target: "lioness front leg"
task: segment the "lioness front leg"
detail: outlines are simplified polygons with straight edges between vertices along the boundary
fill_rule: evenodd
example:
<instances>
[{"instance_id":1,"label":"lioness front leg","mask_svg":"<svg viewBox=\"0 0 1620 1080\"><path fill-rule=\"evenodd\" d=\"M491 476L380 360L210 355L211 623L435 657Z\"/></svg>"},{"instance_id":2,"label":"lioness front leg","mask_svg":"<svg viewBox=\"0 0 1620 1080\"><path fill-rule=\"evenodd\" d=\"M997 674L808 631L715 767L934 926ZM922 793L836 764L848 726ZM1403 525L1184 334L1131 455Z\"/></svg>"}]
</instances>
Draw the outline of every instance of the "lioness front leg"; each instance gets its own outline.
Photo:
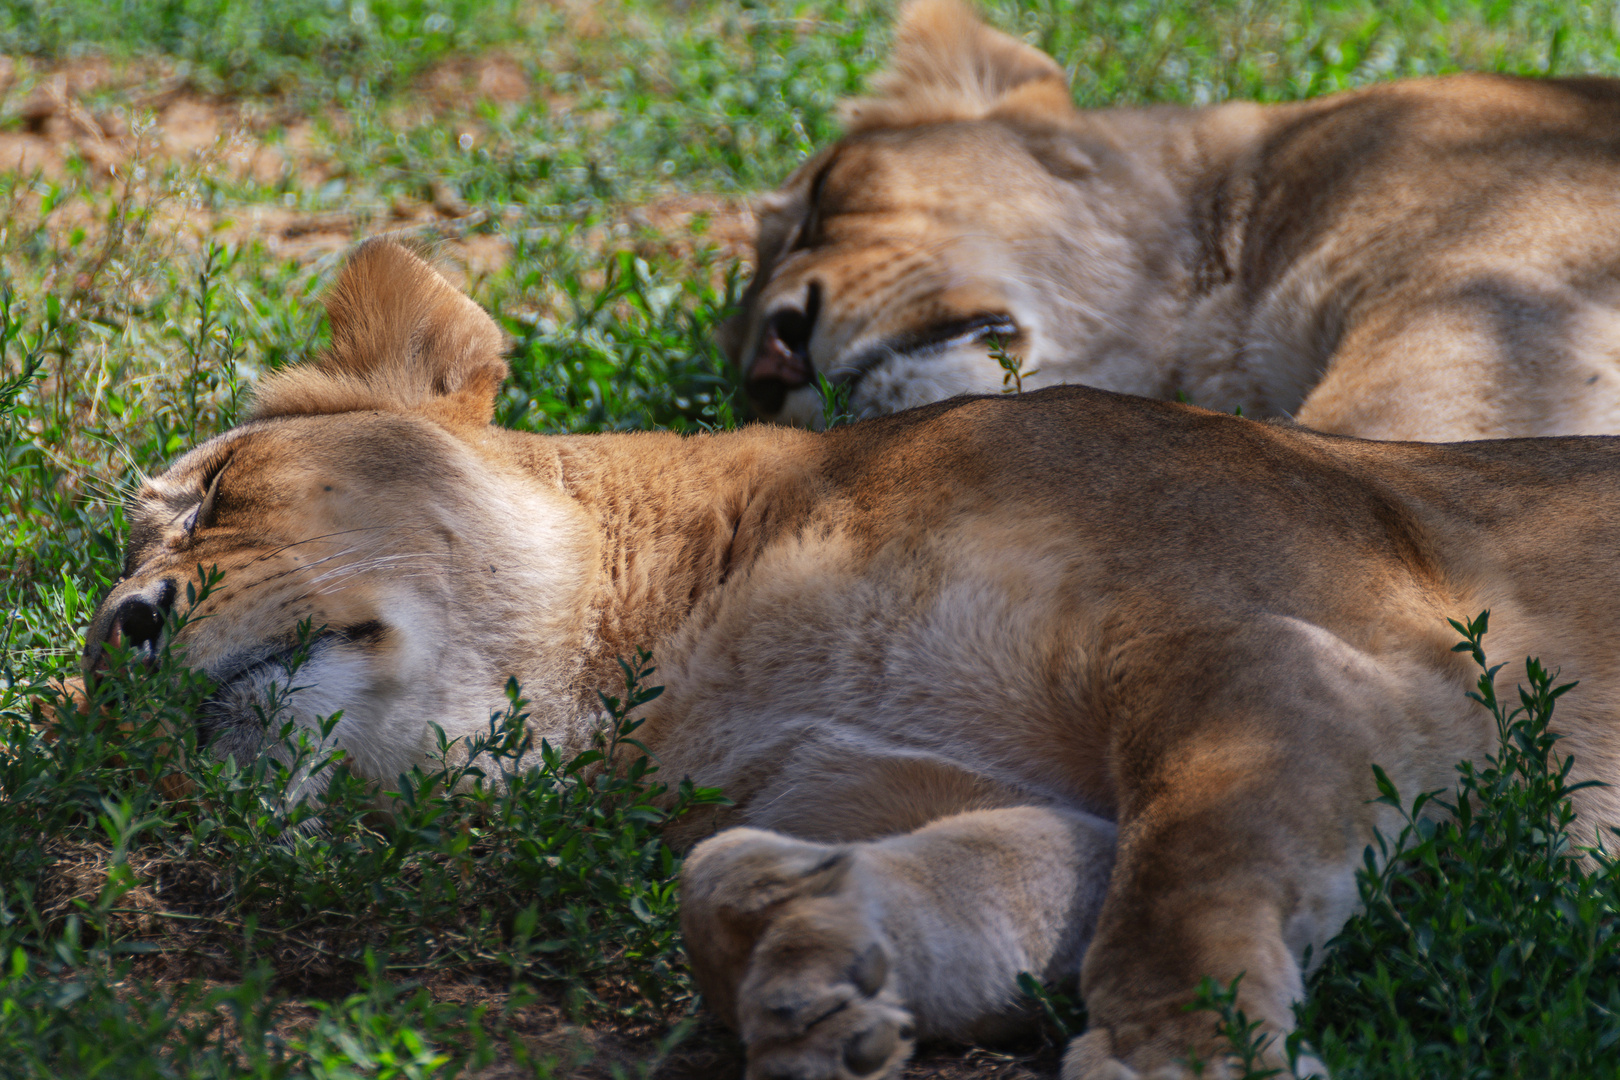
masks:
<instances>
[{"instance_id":1,"label":"lioness front leg","mask_svg":"<svg viewBox=\"0 0 1620 1080\"><path fill-rule=\"evenodd\" d=\"M1171 1080L1195 1075L1187 1060L1204 1058L1207 1078L1228 1075L1214 1015L1187 1009L1206 975L1224 988L1240 976L1237 1005L1271 1037L1267 1066L1284 1067L1284 1036L1294 1028L1293 1004L1305 994L1301 958L1307 946L1319 952L1358 903L1354 872L1379 820L1370 765L1377 745L1393 768L1415 756L1401 745L1403 718L1391 676L1345 642L1293 620L1259 617L1254 625L1227 633L1203 632L1195 641L1159 636L1137 682L1123 676L1111 764L1118 790L1118 854L1110 889L1081 971L1090 1027L1066 1053L1063 1080ZM1397 784L1406 790L1435 786L1396 771ZM1326 1072L1311 1058L1299 1063L1300 1076Z\"/></svg>"},{"instance_id":2,"label":"lioness front leg","mask_svg":"<svg viewBox=\"0 0 1620 1080\"><path fill-rule=\"evenodd\" d=\"M850 845L817 844L744 827L720 834L695 848L683 871L682 920L694 972L707 1000L747 1044L749 1080L844 1080L891 1075L908 1059L916 1040L932 1037L974 1038L995 1035L1028 1015L1016 977L1025 970L1046 978L1073 978L1100 908L1113 859L1113 829L1098 819L1053 809L1028 807L962 812L901 836Z\"/></svg>"}]
</instances>

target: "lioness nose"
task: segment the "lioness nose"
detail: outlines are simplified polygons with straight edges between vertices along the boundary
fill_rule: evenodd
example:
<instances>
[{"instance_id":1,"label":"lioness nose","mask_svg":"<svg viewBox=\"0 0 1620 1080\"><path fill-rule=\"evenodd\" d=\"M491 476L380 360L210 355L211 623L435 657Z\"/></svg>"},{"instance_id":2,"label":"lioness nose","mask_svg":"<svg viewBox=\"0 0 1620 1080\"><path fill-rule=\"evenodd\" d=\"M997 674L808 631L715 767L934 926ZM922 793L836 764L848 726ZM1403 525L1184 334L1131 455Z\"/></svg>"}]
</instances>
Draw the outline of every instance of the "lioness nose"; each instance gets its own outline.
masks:
<instances>
[{"instance_id":1,"label":"lioness nose","mask_svg":"<svg viewBox=\"0 0 1620 1080\"><path fill-rule=\"evenodd\" d=\"M110 620L104 641L93 646L92 669L105 668L107 646L121 646L130 649L132 656L148 664L155 662L166 618L172 608L177 589L173 581L162 581L143 593L130 596L121 602Z\"/></svg>"},{"instance_id":2,"label":"lioness nose","mask_svg":"<svg viewBox=\"0 0 1620 1080\"><path fill-rule=\"evenodd\" d=\"M746 382L746 390L760 412L771 414L780 411L788 393L812 382L814 376L809 347L820 300L820 286L812 282L805 311L790 307L777 310L768 320Z\"/></svg>"}]
</instances>

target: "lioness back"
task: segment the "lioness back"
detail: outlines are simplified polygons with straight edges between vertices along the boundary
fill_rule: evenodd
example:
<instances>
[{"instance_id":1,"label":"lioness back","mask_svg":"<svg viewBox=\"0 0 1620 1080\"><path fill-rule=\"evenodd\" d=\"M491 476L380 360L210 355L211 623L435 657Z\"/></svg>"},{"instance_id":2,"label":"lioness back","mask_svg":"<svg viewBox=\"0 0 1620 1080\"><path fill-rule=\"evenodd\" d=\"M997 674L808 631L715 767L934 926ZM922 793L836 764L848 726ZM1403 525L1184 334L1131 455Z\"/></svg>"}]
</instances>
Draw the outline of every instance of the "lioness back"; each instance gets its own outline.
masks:
<instances>
[{"instance_id":1,"label":"lioness back","mask_svg":"<svg viewBox=\"0 0 1620 1080\"><path fill-rule=\"evenodd\" d=\"M965 392L995 392L1015 386L1003 363L1023 365L1022 388L1073 382L1265 416L1291 416L1310 427L1373 438L1441 440L1620 431L1620 84L1608 79L1530 79L1478 74L1390 83L1298 104L1075 110L1061 68L1041 53L979 24L956 0L917 0L904 10L890 71L871 98L850 104L846 137L813 157L761 204L755 278L724 340L762 417L811 427L821 422L815 375L848 384L855 413L870 417Z\"/></svg>"}]
</instances>

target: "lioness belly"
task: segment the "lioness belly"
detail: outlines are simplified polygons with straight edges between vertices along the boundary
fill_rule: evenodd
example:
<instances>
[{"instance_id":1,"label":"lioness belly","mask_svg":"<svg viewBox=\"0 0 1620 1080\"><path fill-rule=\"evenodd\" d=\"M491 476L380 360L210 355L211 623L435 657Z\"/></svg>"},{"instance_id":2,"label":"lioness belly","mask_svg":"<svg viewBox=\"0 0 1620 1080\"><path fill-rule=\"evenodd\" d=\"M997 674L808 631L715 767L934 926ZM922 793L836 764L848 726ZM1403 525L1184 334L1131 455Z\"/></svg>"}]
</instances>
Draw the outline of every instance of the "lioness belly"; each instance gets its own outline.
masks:
<instances>
[{"instance_id":1,"label":"lioness belly","mask_svg":"<svg viewBox=\"0 0 1620 1080\"><path fill-rule=\"evenodd\" d=\"M918 538L864 560L844 538L788 545L767 555L744 588L701 629L665 653L660 670L668 688L653 724L667 769L728 791L747 822L810 838L887 835L960 810L1052 802L1106 816L1110 802L1102 760L1102 734L1086 705L1088 651L1080 629L1086 621L1076 551L1003 548L992 535ZM1053 521L1042 530L1049 543L1062 527Z\"/></svg>"}]
</instances>

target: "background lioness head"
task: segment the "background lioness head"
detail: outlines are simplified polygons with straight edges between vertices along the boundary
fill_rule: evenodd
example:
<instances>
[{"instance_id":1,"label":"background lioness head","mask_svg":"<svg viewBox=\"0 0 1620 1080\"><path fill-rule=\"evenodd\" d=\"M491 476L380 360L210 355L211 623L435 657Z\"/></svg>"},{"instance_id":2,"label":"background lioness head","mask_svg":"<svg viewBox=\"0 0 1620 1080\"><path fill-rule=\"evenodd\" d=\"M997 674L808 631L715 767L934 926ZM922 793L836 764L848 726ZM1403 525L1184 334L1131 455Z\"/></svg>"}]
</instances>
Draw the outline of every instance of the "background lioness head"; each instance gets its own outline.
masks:
<instances>
[{"instance_id":1,"label":"background lioness head","mask_svg":"<svg viewBox=\"0 0 1620 1080\"><path fill-rule=\"evenodd\" d=\"M1467 75L1390 82L1301 102L1075 109L1063 71L1047 55L979 23L958 0L915 0L903 10L891 67L870 98L846 106L847 135L798 169L760 208L756 273L739 316L721 336L762 418L817 427L824 417L817 379L846 385L855 417L883 414L960 394L1073 383L1260 416L1286 416L1317 430L1382 439L1451 440L1620 431L1620 303L1620 173L1612 142L1620 121L1620 81Z\"/></svg>"},{"instance_id":2,"label":"background lioness head","mask_svg":"<svg viewBox=\"0 0 1620 1080\"><path fill-rule=\"evenodd\" d=\"M876 82L874 96L845 104L846 137L809 160L759 207L756 272L740 313L722 332L722 345L741 369L754 407L764 418L815 426L823 416L815 375L849 384L856 416L894 411L965 392L996 392L1006 377L992 346L1023 361L1025 387L1079 381L1114 389L1139 390L1134 381L1110 379L1108 339L1119 340L1119 364L1135 368L1136 336L1155 321L1153 296L1132 296L1137 282L1171 259L1129 223L1139 217L1168 218L1172 193L1100 129L1081 130L1063 69L1045 54L979 22L959 0L914 0L903 10L889 71ZM1078 341L1092 360L1080 371L1069 359Z\"/></svg>"}]
</instances>

